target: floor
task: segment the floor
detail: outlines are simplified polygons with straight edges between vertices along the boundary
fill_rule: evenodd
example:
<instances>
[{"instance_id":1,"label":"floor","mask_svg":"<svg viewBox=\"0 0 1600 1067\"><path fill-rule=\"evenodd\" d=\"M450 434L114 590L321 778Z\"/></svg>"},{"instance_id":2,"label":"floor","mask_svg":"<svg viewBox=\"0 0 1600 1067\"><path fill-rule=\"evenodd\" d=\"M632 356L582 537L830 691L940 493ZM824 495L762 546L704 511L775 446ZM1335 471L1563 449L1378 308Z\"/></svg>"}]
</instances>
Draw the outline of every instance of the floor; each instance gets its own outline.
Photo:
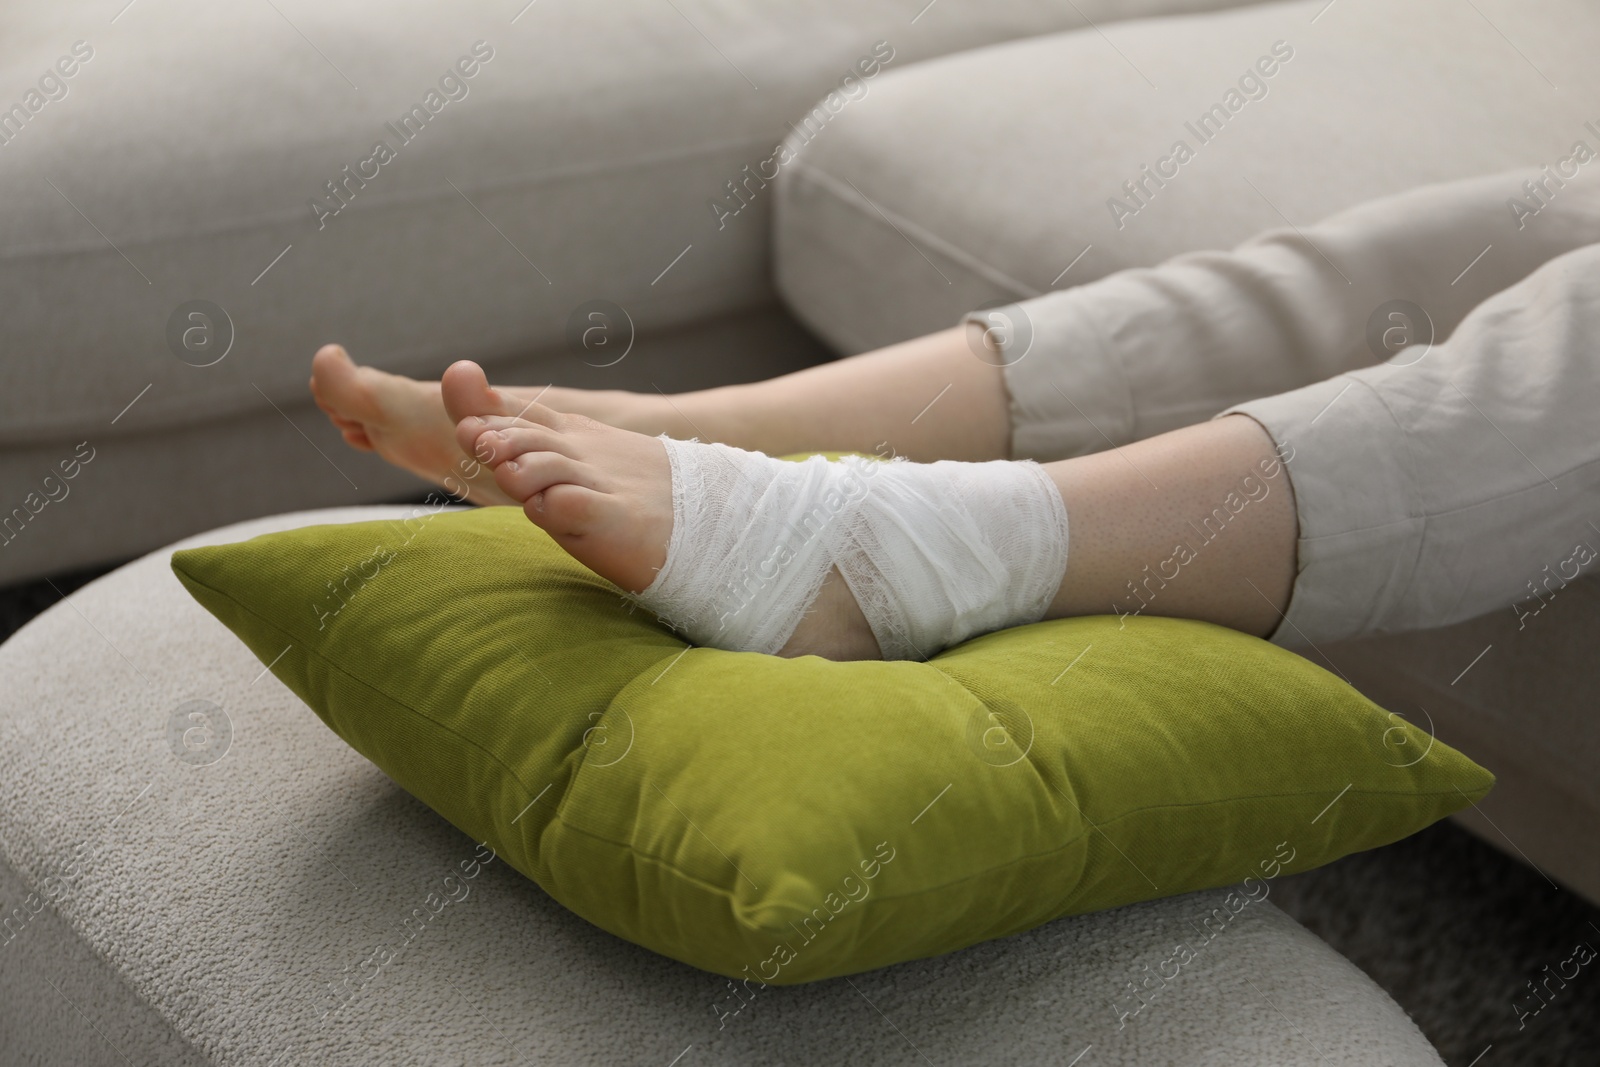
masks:
<instances>
[{"instance_id":1,"label":"floor","mask_svg":"<svg viewBox=\"0 0 1600 1067\"><path fill-rule=\"evenodd\" d=\"M1390 846L1350 856L1325 867L1283 879L1273 890L1271 899L1366 972L1406 1009L1451 1067L1580 1067L1600 1063L1600 959L1581 969L1569 983L1550 978L1546 1002L1535 1001L1527 982L1543 982L1583 942L1600 952L1600 910L1447 820Z\"/></svg>"},{"instance_id":2,"label":"floor","mask_svg":"<svg viewBox=\"0 0 1600 1067\"><path fill-rule=\"evenodd\" d=\"M1568 959L1581 941L1600 951L1600 909L1547 881L1544 876L1446 821L1393 845L1354 855L1320 869L1278 880L1270 899L1364 970L1408 1011L1450 1067L1572 1067L1600 1063L1600 963L1585 967L1569 983L1551 980L1544 1001L1534 1001L1527 984ZM0 641L67 594L113 568L106 567L0 589Z\"/></svg>"}]
</instances>

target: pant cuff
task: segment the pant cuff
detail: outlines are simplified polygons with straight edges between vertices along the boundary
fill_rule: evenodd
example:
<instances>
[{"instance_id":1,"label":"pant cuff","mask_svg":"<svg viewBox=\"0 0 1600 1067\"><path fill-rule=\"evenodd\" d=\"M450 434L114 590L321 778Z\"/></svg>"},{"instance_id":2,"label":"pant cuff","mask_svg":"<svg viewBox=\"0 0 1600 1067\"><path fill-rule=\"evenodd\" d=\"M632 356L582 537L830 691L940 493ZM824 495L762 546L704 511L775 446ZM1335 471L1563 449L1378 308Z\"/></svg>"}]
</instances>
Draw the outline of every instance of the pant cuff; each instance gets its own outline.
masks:
<instances>
[{"instance_id":1,"label":"pant cuff","mask_svg":"<svg viewBox=\"0 0 1600 1067\"><path fill-rule=\"evenodd\" d=\"M1130 388L1079 291L1069 290L1003 306L969 312L964 321L985 330L987 344L974 347L976 357L1001 366L1009 400L1012 458L1047 462L1086 454L1132 439L1134 409Z\"/></svg>"},{"instance_id":2,"label":"pant cuff","mask_svg":"<svg viewBox=\"0 0 1600 1067\"><path fill-rule=\"evenodd\" d=\"M1425 519L1417 494L1406 432L1376 391L1356 377L1339 377L1281 394L1238 404L1217 415L1245 414L1261 424L1277 445L1293 491L1298 521L1297 572L1286 614L1269 639L1284 647L1305 647L1384 630L1411 583L1421 552Z\"/></svg>"}]
</instances>

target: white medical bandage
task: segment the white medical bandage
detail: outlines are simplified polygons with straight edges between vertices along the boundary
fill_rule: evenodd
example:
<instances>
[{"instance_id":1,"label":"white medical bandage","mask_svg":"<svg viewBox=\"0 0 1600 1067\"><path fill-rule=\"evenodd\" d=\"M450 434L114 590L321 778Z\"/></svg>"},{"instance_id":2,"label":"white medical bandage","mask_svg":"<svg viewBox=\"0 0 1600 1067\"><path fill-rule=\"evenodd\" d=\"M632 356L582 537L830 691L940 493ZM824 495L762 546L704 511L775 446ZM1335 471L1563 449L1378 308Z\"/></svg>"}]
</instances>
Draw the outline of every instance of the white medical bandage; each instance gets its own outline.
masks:
<instances>
[{"instance_id":1,"label":"white medical bandage","mask_svg":"<svg viewBox=\"0 0 1600 1067\"><path fill-rule=\"evenodd\" d=\"M886 659L922 659L975 635L1042 619L1059 586L1067 559L1067 516L1058 491L1042 467L1032 461L922 464L847 456L835 462L814 456L798 464L718 444L662 439L671 465L674 521L665 562L655 579L636 599L697 645L776 654L788 641L832 568L837 567L865 616Z\"/></svg>"}]
</instances>

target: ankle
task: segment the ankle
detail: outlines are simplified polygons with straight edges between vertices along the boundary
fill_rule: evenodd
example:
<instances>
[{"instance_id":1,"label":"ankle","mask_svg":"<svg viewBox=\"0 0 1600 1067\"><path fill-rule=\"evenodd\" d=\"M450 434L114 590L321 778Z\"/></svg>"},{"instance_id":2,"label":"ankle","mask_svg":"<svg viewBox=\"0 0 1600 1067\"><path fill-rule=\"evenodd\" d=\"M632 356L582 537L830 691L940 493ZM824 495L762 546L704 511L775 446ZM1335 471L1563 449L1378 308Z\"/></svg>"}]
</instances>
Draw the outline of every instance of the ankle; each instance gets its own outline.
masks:
<instances>
[{"instance_id":1,"label":"ankle","mask_svg":"<svg viewBox=\"0 0 1600 1067\"><path fill-rule=\"evenodd\" d=\"M882 658L881 650L857 601L835 566L825 580L816 598L778 655L790 658L812 655L838 661L877 660Z\"/></svg>"},{"instance_id":2,"label":"ankle","mask_svg":"<svg viewBox=\"0 0 1600 1067\"><path fill-rule=\"evenodd\" d=\"M641 403L640 413L660 428L649 431L682 440L696 439L774 455L760 430L759 420L752 420L752 399L746 386L729 385L675 394L634 394Z\"/></svg>"},{"instance_id":3,"label":"ankle","mask_svg":"<svg viewBox=\"0 0 1600 1067\"><path fill-rule=\"evenodd\" d=\"M673 521L665 560L652 583L637 596L664 621L699 645L786 655L820 654L835 659L922 659L980 633L1039 620L1057 591L1066 562L1067 519L1059 492L1041 467L1024 463L882 463L851 456L832 463L817 457L791 464L733 447L663 438L671 470Z\"/></svg>"}]
</instances>

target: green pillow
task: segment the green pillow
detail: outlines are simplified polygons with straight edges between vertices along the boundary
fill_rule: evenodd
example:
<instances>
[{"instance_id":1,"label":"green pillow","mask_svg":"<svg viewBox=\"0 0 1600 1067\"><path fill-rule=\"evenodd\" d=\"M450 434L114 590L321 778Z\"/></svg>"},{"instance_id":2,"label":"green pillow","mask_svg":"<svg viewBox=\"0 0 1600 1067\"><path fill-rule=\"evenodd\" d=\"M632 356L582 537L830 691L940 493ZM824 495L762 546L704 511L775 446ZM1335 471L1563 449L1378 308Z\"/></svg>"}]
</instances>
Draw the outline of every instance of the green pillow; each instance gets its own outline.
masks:
<instances>
[{"instance_id":1,"label":"green pillow","mask_svg":"<svg viewBox=\"0 0 1600 1067\"><path fill-rule=\"evenodd\" d=\"M340 736L417 797L595 925L663 954L719 974L781 985L849 974L1020 932L1057 917L1234 882L1257 900L1273 877L1402 838L1487 793L1493 776L1302 658L1224 627L1152 617L1093 617L1047 622L984 636L923 662L834 662L692 648L564 553L516 509L505 506L347 525L317 525L173 554L182 583Z\"/></svg>"}]
</instances>

